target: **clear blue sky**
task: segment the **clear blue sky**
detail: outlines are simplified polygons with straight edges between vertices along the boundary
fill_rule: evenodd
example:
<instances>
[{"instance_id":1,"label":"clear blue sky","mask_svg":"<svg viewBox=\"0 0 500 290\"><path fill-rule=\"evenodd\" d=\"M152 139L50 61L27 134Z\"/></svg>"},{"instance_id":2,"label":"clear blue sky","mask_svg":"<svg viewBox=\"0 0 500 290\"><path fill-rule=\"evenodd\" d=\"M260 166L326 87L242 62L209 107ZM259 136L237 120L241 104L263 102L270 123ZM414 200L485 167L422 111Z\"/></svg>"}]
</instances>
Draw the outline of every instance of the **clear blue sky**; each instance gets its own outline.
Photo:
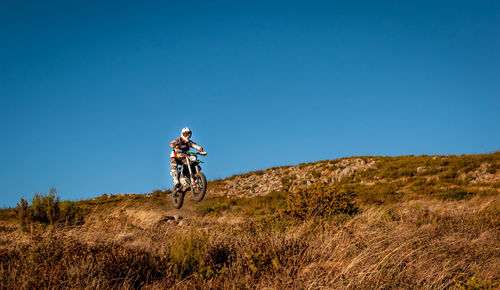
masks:
<instances>
[{"instance_id":1,"label":"clear blue sky","mask_svg":"<svg viewBox=\"0 0 500 290\"><path fill-rule=\"evenodd\" d=\"M105 1L76 1L0 1L0 206L14 206L20 197L31 198L35 192L46 192L54 185L63 199L84 199L107 193L144 193L172 187L168 159L170 141L178 136L182 127L191 126L193 138L209 152L204 169L210 179L276 166L358 155L455 154L489 153L500 149L500 1Z\"/></svg>"}]
</instances>

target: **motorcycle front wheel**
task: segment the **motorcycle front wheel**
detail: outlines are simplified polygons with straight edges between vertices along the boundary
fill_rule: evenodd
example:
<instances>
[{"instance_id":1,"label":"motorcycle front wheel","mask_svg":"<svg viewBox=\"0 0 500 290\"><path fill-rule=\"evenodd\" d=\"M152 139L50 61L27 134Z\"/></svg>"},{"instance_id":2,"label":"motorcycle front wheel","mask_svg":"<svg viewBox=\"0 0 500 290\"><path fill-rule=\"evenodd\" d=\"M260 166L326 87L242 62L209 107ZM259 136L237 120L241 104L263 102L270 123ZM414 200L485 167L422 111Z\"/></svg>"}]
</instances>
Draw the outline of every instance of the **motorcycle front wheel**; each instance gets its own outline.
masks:
<instances>
[{"instance_id":1,"label":"motorcycle front wheel","mask_svg":"<svg viewBox=\"0 0 500 290\"><path fill-rule=\"evenodd\" d=\"M184 200L184 192L179 189L175 189L172 194L173 201L173 205L176 209L180 209L182 207Z\"/></svg>"},{"instance_id":2,"label":"motorcycle front wheel","mask_svg":"<svg viewBox=\"0 0 500 290\"><path fill-rule=\"evenodd\" d=\"M207 189L207 183L205 175L201 172L199 172L194 175L194 184L191 185L193 199L199 202L200 201L204 199Z\"/></svg>"}]
</instances>

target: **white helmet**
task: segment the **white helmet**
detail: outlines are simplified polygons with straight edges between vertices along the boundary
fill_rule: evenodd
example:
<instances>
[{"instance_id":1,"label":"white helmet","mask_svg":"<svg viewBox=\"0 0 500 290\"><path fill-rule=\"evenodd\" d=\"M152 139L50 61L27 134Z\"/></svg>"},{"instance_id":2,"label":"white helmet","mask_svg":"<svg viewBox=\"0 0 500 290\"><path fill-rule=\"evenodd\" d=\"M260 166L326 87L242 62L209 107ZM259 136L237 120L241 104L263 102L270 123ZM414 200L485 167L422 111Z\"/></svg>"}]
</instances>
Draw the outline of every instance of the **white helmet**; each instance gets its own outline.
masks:
<instances>
[{"instance_id":1,"label":"white helmet","mask_svg":"<svg viewBox=\"0 0 500 290\"><path fill-rule=\"evenodd\" d=\"M190 139L192 135L192 134L191 130L187 127L186 127L182 129L181 134L181 138L186 142L188 142Z\"/></svg>"}]
</instances>

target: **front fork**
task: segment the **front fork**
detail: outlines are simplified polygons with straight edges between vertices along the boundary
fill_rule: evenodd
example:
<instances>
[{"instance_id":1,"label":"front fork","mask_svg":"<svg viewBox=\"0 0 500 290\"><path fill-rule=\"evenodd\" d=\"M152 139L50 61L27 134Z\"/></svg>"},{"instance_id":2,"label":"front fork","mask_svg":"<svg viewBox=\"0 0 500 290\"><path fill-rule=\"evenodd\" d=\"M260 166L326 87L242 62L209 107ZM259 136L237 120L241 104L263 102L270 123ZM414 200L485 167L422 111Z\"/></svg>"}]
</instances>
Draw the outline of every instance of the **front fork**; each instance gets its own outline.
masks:
<instances>
[{"instance_id":1,"label":"front fork","mask_svg":"<svg viewBox=\"0 0 500 290\"><path fill-rule=\"evenodd\" d=\"M186 154L187 164L190 175L191 186L193 186L195 181L194 180L192 171L191 166L191 162L188 154L187 156Z\"/></svg>"}]
</instances>

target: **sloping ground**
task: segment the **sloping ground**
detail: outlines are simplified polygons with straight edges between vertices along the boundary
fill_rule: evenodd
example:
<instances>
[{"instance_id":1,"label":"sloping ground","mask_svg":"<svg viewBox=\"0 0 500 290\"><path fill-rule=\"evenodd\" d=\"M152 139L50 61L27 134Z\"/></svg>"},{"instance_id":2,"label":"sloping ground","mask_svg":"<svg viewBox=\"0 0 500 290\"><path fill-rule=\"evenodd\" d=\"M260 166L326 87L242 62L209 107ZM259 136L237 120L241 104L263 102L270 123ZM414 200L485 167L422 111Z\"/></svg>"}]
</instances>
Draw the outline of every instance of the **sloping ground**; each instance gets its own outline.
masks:
<instances>
[{"instance_id":1,"label":"sloping ground","mask_svg":"<svg viewBox=\"0 0 500 290\"><path fill-rule=\"evenodd\" d=\"M189 199L181 210L172 209L170 193L157 191L151 194L104 196L74 204L85 210L85 223L78 225L43 225L33 223L22 229L12 210L0 210L0 288L145 288L162 289L225 288L249 289L309 288L313 289L336 288L496 288L500 286L500 156L499 152L493 154L453 156L356 157L269 169L210 182L208 197L199 204ZM314 214L305 219L297 219L283 213L287 206L284 198L299 187L324 181L355 193L359 210L356 214L322 217Z\"/></svg>"},{"instance_id":2,"label":"sloping ground","mask_svg":"<svg viewBox=\"0 0 500 290\"><path fill-rule=\"evenodd\" d=\"M216 196L235 197L250 197L258 195L266 195L274 191L293 191L300 186L306 186L316 182L361 185L370 185L391 184L401 191L410 191L414 193L423 187L428 188L439 184L446 187L465 186L475 190L482 188L499 190L500 186L500 152L491 154L452 156L416 156L382 157L375 156L359 157L354 157L300 164L296 166L288 166L278 167L248 173L210 182L210 194Z\"/></svg>"}]
</instances>

